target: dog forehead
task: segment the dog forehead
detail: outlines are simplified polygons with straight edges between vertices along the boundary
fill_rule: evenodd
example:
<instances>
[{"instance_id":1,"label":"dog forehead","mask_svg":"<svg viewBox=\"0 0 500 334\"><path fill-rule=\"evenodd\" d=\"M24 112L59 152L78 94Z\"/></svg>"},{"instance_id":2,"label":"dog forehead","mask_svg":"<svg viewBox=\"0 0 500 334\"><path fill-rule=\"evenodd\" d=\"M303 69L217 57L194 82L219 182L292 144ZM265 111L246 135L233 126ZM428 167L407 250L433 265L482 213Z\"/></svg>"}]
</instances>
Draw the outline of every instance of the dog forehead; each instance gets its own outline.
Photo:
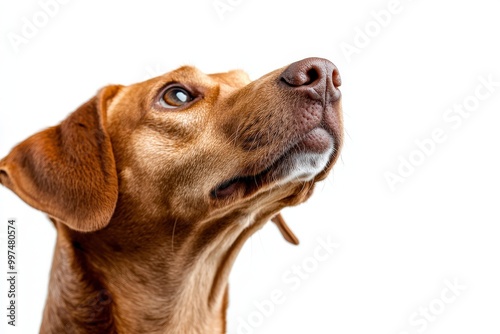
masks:
<instances>
[{"instance_id":1,"label":"dog forehead","mask_svg":"<svg viewBox=\"0 0 500 334\"><path fill-rule=\"evenodd\" d=\"M216 84L224 84L236 88L240 88L251 82L251 81L248 75L245 71L239 69L231 70L227 72L223 72L207 74L193 66L183 66L175 70L168 72L158 78L165 80L166 79L181 82L196 82L200 84L205 84L209 86Z\"/></svg>"},{"instance_id":2,"label":"dog forehead","mask_svg":"<svg viewBox=\"0 0 500 334\"><path fill-rule=\"evenodd\" d=\"M155 79L161 80L174 81L182 82L185 81L196 81L200 82L209 81L207 75L195 67L186 65L178 68L172 71L165 73Z\"/></svg>"},{"instance_id":3,"label":"dog forehead","mask_svg":"<svg viewBox=\"0 0 500 334\"><path fill-rule=\"evenodd\" d=\"M248 75L245 71L238 69L232 70L228 72L222 73L216 73L208 75L214 80L222 84L226 84L235 88L240 88L245 86L251 82L251 81Z\"/></svg>"}]
</instances>

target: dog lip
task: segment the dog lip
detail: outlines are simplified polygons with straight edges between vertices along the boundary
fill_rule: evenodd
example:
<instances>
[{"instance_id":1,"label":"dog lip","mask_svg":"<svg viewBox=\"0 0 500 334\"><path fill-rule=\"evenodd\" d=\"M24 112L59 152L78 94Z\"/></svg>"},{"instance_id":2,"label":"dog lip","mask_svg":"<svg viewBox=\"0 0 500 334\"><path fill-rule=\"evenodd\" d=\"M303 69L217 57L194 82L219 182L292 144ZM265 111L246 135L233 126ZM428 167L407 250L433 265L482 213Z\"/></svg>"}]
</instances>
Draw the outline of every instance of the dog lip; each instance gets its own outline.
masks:
<instances>
[{"instance_id":1,"label":"dog lip","mask_svg":"<svg viewBox=\"0 0 500 334\"><path fill-rule=\"evenodd\" d=\"M255 173L247 173L225 180L214 188L210 193L212 198L217 199L227 199L237 192L239 189L244 188L244 195L248 195L255 192L258 189L274 181L279 181L280 178L273 174L273 172L279 170L282 165L287 163L286 161L293 155L304 153L320 153L328 151L329 147L333 142L333 136L326 130L320 126L318 126L306 134L301 136L290 145L264 168Z\"/></svg>"},{"instance_id":2,"label":"dog lip","mask_svg":"<svg viewBox=\"0 0 500 334\"><path fill-rule=\"evenodd\" d=\"M259 173L251 175L247 175L237 176L222 182L211 191L210 194L212 198L217 200L226 199L233 195L242 188L244 189L244 196L252 193L259 188L265 183L265 176L268 175L274 165L274 163Z\"/></svg>"},{"instance_id":3,"label":"dog lip","mask_svg":"<svg viewBox=\"0 0 500 334\"><path fill-rule=\"evenodd\" d=\"M299 145L302 151L306 151L310 153L319 153L327 151L332 143L332 136L324 129L320 127L316 127L304 136L298 145Z\"/></svg>"},{"instance_id":4,"label":"dog lip","mask_svg":"<svg viewBox=\"0 0 500 334\"><path fill-rule=\"evenodd\" d=\"M238 186L242 179L241 177L236 177L223 182L214 188L211 192L211 197L217 199L227 198L237 191Z\"/></svg>"},{"instance_id":5,"label":"dog lip","mask_svg":"<svg viewBox=\"0 0 500 334\"><path fill-rule=\"evenodd\" d=\"M251 174L244 174L225 180L214 188L210 193L211 197L217 200L226 199L230 197L240 189L244 187L244 195L248 195L261 187L266 183L266 176L273 170L275 166L279 165L279 161L285 158L293 148L293 147L287 150L266 167L259 172Z\"/></svg>"}]
</instances>

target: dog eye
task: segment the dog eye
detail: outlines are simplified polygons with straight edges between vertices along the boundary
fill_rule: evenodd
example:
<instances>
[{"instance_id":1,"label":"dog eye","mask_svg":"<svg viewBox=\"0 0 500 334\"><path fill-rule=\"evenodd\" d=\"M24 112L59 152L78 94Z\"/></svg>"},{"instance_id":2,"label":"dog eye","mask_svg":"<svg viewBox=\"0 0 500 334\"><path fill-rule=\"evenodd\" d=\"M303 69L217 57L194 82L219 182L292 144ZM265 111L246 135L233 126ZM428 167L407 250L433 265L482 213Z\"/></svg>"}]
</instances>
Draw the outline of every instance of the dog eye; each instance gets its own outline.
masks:
<instances>
[{"instance_id":1,"label":"dog eye","mask_svg":"<svg viewBox=\"0 0 500 334\"><path fill-rule=\"evenodd\" d=\"M193 99L192 95L185 89L180 87L170 87L164 92L160 99L160 104L165 108L170 108L168 109L176 108L180 107L192 101Z\"/></svg>"}]
</instances>

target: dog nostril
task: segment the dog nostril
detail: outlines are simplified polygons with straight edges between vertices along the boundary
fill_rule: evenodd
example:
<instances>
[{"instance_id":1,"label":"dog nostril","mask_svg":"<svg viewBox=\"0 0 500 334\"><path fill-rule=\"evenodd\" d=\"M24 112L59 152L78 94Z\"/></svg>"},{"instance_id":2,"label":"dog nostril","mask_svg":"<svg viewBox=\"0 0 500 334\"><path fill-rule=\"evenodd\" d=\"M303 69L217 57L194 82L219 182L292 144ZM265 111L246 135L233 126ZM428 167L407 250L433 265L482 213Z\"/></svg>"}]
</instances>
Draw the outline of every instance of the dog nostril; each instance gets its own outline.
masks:
<instances>
[{"instance_id":1,"label":"dog nostril","mask_svg":"<svg viewBox=\"0 0 500 334\"><path fill-rule=\"evenodd\" d=\"M315 82L320 76L320 75L316 69L314 68L310 68L306 73L308 80L301 85L306 86L311 84Z\"/></svg>"},{"instance_id":2,"label":"dog nostril","mask_svg":"<svg viewBox=\"0 0 500 334\"><path fill-rule=\"evenodd\" d=\"M279 78L281 86L299 93L301 93L314 100L324 100L328 95L335 101L340 96L338 88L341 84L341 80L339 72L335 65L326 59L318 58L308 58L291 64L280 74Z\"/></svg>"},{"instance_id":3,"label":"dog nostril","mask_svg":"<svg viewBox=\"0 0 500 334\"><path fill-rule=\"evenodd\" d=\"M292 88L316 88L321 89L324 85L329 83L331 85L334 80L338 77L338 73L336 72L336 68L332 63L327 60L319 58L307 58L291 64L280 74L279 80L283 83Z\"/></svg>"},{"instance_id":4,"label":"dog nostril","mask_svg":"<svg viewBox=\"0 0 500 334\"><path fill-rule=\"evenodd\" d=\"M315 66L313 66L306 70L306 69L298 67L292 64L288 69L284 71L279 80L291 87L295 87L308 86L314 84L321 76L321 71Z\"/></svg>"},{"instance_id":5,"label":"dog nostril","mask_svg":"<svg viewBox=\"0 0 500 334\"><path fill-rule=\"evenodd\" d=\"M338 70L335 68L332 73L332 81L335 87L337 87L341 86L341 78Z\"/></svg>"}]
</instances>

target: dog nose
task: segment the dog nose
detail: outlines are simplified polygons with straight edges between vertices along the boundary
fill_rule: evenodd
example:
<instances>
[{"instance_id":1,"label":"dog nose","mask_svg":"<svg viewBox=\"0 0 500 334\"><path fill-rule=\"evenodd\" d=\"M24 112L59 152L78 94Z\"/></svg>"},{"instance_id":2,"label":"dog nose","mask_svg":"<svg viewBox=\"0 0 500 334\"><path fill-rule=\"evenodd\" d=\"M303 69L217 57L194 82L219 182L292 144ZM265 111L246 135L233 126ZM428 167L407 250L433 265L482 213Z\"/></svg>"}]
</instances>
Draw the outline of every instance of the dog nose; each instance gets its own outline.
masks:
<instances>
[{"instance_id":1,"label":"dog nose","mask_svg":"<svg viewBox=\"0 0 500 334\"><path fill-rule=\"evenodd\" d=\"M341 84L341 79L337 67L328 60L320 58L307 58L291 64L284 70L280 76L280 81L284 83L286 87L292 88L297 91L303 91L309 94L312 98L319 99L323 99L329 94L335 101L340 95L337 89Z\"/></svg>"}]
</instances>

